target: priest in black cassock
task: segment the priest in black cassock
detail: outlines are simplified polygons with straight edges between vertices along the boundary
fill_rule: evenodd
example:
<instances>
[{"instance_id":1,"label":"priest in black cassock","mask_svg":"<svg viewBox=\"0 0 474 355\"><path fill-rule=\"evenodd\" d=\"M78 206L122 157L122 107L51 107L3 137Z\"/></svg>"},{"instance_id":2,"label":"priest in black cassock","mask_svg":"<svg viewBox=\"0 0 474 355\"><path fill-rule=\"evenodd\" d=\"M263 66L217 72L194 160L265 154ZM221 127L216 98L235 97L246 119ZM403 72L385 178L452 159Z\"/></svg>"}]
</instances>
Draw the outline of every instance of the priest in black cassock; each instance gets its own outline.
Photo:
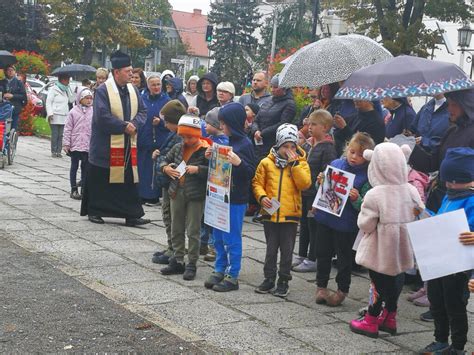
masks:
<instances>
[{"instance_id":1,"label":"priest in black cassock","mask_svg":"<svg viewBox=\"0 0 474 355\"><path fill-rule=\"evenodd\" d=\"M94 223L104 223L103 217L124 218L127 226L143 225L151 221L143 218L144 213L137 190L138 176L137 168L136 141L137 132L144 124L146 120L146 109L137 89L131 84L132 70L130 56L120 51L115 51L110 57L112 65L112 77L97 88L94 100L94 108L89 156L89 168L82 199L81 216L88 215L89 220Z\"/></svg>"}]
</instances>

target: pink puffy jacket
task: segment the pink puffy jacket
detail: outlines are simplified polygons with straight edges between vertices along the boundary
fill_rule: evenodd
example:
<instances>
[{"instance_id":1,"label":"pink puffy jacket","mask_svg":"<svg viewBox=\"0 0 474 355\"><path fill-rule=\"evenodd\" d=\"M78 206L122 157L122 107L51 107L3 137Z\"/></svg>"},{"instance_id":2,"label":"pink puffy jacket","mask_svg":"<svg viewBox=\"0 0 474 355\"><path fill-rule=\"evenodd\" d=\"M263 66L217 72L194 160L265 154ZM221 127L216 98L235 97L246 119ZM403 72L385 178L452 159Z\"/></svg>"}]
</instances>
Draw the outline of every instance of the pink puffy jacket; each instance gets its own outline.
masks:
<instances>
[{"instance_id":1,"label":"pink puffy jacket","mask_svg":"<svg viewBox=\"0 0 474 355\"><path fill-rule=\"evenodd\" d=\"M89 152L90 139L91 135L91 128L93 112L93 107L87 107L80 105L79 100L82 89L77 94L76 105L70 110L65 124L63 136L63 147L68 147L72 151Z\"/></svg>"}]
</instances>

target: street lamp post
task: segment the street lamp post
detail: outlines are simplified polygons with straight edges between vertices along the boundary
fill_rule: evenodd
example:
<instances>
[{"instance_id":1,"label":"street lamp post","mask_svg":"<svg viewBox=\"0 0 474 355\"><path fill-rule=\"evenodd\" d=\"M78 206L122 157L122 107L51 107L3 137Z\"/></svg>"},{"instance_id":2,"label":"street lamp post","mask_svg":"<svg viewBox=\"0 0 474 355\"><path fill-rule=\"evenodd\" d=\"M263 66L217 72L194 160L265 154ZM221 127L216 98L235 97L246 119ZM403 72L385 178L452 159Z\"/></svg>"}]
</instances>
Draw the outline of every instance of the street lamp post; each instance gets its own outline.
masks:
<instances>
[{"instance_id":1,"label":"street lamp post","mask_svg":"<svg viewBox=\"0 0 474 355\"><path fill-rule=\"evenodd\" d=\"M473 55L474 49L469 48L471 42L473 30L471 29L470 25L466 23L462 27L458 29L458 46L461 48L457 51L461 51L460 63L460 67L463 68L464 66L464 61L471 64L470 73L470 77L472 80L474 62L473 61ZM466 52L469 54L465 57Z\"/></svg>"}]
</instances>

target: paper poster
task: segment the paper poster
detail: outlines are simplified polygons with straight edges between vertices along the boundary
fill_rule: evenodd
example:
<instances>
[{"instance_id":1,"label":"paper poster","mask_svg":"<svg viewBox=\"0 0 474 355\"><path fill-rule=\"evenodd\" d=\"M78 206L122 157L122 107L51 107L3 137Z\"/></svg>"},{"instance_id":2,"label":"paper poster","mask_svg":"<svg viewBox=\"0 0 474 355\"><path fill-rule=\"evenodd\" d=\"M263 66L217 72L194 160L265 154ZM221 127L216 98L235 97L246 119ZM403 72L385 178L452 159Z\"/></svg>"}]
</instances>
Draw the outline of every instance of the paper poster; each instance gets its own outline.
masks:
<instances>
[{"instance_id":1,"label":"paper poster","mask_svg":"<svg viewBox=\"0 0 474 355\"><path fill-rule=\"evenodd\" d=\"M230 232L230 193L231 183L232 165L228 160L227 155L233 149L229 146L219 145L214 143L212 147L212 152L209 164L209 169L206 193L205 210L205 215L204 222L210 226L226 232Z\"/></svg>"},{"instance_id":2,"label":"paper poster","mask_svg":"<svg viewBox=\"0 0 474 355\"><path fill-rule=\"evenodd\" d=\"M418 266L423 281L425 281L468 270L474 269L474 246L466 246L460 243L459 237L462 232L469 232L469 227L464 209L460 209L455 211L420 220L407 224L407 228Z\"/></svg>"},{"instance_id":3,"label":"paper poster","mask_svg":"<svg viewBox=\"0 0 474 355\"><path fill-rule=\"evenodd\" d=\"M324 179L323 184L320 185L315 199L313 203L313 207L340 217L347 201L349 197L349 193L353 186L355 175L328 165L324 173Z\"/></svg>"},{"instance_id":4,"label":"paper poster","mask_svg":"<svg viewBox=\"0 0 474 355\"><path fill-rule=\"evenodd\" d=\"M180 173L178 174L180 174L178 178L180 178L186 173L186 169L187 165L185 161L184 160L174 169Z\"/></svg>"},{"instance_id":5,"label":"paper poster","mask_svg":"<svg viewBox=\"0 0 474 355\"><path fill-rule=\"evenodd\" d=\"M268 208L262 207L271 217L278 209L279 209L281 204L280 203L277 199L273 197L271 200L272 206L273 207L266 209Z\"/></svg>"}]
</instances>

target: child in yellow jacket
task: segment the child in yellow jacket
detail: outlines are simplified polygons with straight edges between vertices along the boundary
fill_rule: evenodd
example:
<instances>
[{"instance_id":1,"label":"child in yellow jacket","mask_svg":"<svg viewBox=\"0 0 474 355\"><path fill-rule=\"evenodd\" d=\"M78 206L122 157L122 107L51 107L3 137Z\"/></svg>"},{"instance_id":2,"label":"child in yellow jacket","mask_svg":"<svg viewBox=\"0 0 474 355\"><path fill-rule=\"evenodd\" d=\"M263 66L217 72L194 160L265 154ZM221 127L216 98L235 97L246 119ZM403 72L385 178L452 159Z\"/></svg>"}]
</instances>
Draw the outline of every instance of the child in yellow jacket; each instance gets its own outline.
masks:
<instances>
[{"instance_id":1,"label":"child in yellow jacket","mask_svg":"<svg viewBox=\"0 0 474 355\"><path fill-rule=\"evenodd\" d=\"M301 191L306 190L311 184L311 175L305 152L297 145L298 135L297 127L292 124L282 124L276 132L276 144L271 150L268 156L262 160L258 166L252 185L256 199L261 205L263 209L263 214L262 218L267 246L264 269L264 282L254 291L258 293L269 293L274 289L277 272L277 266L278 250L280 250L280 262L278 276L277 288L273 291L273 295L280 297L286 297L289 291L288 281L291 280L291 271L292 255L295 243L297 228L302 211ZM279 203L279 208L271 215L265 212Z\"/></svg>"}]
</instances>

